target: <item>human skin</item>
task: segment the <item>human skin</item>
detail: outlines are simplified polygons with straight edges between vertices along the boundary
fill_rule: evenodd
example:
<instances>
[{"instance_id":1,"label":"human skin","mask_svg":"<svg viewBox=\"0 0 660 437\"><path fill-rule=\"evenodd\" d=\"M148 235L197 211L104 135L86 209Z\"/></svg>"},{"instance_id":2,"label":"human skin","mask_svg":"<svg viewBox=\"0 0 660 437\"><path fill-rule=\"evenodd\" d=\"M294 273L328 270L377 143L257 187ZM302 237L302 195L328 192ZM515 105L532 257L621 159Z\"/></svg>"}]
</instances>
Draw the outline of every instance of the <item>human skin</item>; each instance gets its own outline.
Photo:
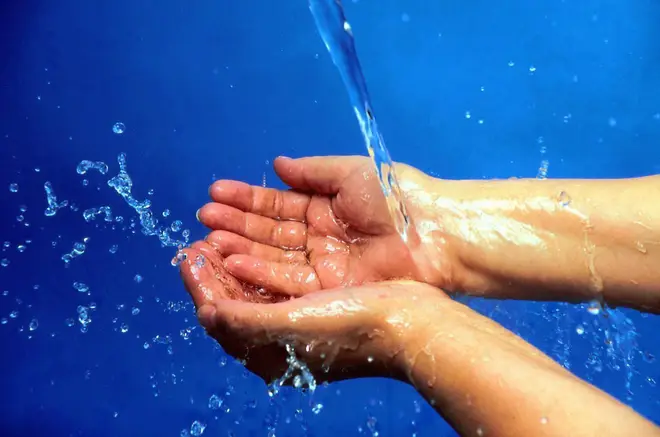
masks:
<instances>
[{"instance_id":1,"label":"human skin","mask_svg":"<svg viewBox=\"0 0 660 437\"><path fill-rule=\"evenodd\" d=\"M660 432L653 424L605 393L577 378L532 346L491 320L450 299L441 291L429 285L411 281L385 282L313 292L300 297L281 295L277 297L237 280L224 267L223 257L207 242L198 242L185 251L186 257L181 266L183 280L197 308L200 322L228 353L243 361L249 369L268 382L281 375L286 368L284 344L289 344L319 382L370 376L391 377L412 384L427 401L463 436L517 437L522 436L658 436Z\"/></svg>"},{"instance_id":2,"label":"human skin","mask_svg":"<svg viewBox=\"0 0 660 437\"><path fill-rule=\"evenodd\" d=\"M624 306L660 313L660 176L614 180L529 180L461 181L439 180L401 163L395 167L412 224L408 245L404 244L393 225L375 173L369 160L362 157L318 157L295 159L276 158L275 171L292 190L276 190L252 186L236 181L217 181L209 190L213 201L197 211L199 220L213 230L206 240L226 258L224 265L233 276L276 293L300 296L317 291L386 280L407 279L421 281L446 290L484 297L579 302L595 300L613 306Z\"/></svg>"}]
</instances>

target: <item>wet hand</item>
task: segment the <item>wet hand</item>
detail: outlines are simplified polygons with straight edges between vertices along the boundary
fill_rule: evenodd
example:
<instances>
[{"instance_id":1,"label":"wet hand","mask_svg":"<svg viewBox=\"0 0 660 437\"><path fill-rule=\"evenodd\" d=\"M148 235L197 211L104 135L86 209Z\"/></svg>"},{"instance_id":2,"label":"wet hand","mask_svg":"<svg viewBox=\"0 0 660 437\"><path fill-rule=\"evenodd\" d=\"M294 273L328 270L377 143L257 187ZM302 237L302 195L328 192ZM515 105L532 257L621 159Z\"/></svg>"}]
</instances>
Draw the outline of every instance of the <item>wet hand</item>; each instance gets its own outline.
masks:
<instances>
[{"instance_id":1,"label":"wet hand","mask_svg":"<svg viewBox=\"0 0 660 437\"><path fill-rule=\"evenodd\" d=\"M285 344L293 346L297 357L305 363L318 382L368 376L399 376L400 371L395 360L402 348L401 339L408 322L416 317L416 309L427 309L448 299L442 292L425 284L409 281L380 283L313 293L297 298L278 299L244 284L234 278L224 269L222 257L208 243L198 242L186 251L187 258L181 265L181 272L185 285L195 304L200 322L211 336L219 342L226 352L243 361L250 370L269 382L282 375L287 368Z\"/></svg>"},{"instance_id":2,"label":"wet hand","mask_svg":"<svg viewBox=\"0 0 660 437\"><path fill-rule=\"evenodd\" d=\"M407 245L403 243L392 221L375 171L369 159L362 157L314 157L300 159L278 158L275 162L275 171L293 190L285 191L252 186L236 181L218 181L209 189L213 201L199 210L198 219L212 230L206 240L225 257L224 265L229 273L239 279L276 293L284 293L299 296L319 290L353 286L369 282L407 278L447 287L449 280L447 253L428 249L415 237ZM421 190L429 177L408 166L396 165L401 184ZM415 202L406 202L413 221L425 209Z\"/></svg>"}]
</instances>

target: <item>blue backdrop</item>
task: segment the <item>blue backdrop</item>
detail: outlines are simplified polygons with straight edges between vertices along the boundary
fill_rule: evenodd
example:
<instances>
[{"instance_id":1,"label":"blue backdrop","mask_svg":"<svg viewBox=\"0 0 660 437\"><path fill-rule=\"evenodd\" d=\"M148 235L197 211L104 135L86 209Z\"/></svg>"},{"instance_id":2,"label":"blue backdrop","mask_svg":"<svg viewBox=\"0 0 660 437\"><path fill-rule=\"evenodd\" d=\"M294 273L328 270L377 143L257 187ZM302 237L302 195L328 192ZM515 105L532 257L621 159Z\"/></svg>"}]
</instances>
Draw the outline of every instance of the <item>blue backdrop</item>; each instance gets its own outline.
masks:
<instances>
[{"instance_id":1,"label":"blue backdrop","mask_svg":"<svg viewBox=\"0 0 660 437\"><path fill-rule=\"evenodd\" d=\"M305 1L115 0L111 2L26 0L0 3L0 205L0 260L0 310L2 436L99 436L132 435L179 436L187 433L224 436L264 436L269 428L283 436L372 435L453 436L453 432L409 386L384 380L349 381L319 388L311 397L287 389L271 400L264 386L202 335L171 259L175 252L129 226L137 215L105 181L118 173L117 154L126 152L136 198L149 198L163 225L179 219L196 239L206 232L194 219L195 210L207 200L207 187L215 178L232 178L281 188L269 165L276 155L364 154L362 139L340 79L316 31ZM546 160L548 177L624 177L660 173L660 3L653 0L471 2L414 0L354 0L345 4L380 125L393 157L443 178L535 177ZM657 389L658 318L624 310L606 319L569 305L476 301L471 304L517 332L573 370L660 423ZM107 205L125 222L84 221L82 210ZM59 201L68 200L69 206L46 218L45 181L50 181ZM76 165L83 159L107 162L109 173L76 174ZM88 237L86 251L66 265L60 257ZM75 290L74 281L88 285L89 294ZM118 135L111 129L116 122L124 123L125 131Z\"/></svg>"}]
</instances>

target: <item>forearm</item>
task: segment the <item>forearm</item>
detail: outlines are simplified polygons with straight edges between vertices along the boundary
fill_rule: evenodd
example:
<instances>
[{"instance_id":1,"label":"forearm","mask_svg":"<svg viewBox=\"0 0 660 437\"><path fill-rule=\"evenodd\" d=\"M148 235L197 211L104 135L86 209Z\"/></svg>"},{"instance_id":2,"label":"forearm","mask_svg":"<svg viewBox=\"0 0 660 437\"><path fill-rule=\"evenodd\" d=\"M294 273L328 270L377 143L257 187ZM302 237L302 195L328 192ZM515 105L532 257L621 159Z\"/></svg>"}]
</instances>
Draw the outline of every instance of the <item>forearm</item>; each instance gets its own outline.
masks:
<instances>
[{"instance_id":1,"label":"forearm","mask_svg":"<svg viewBox=\"0 0 660 437\"><path fill-rule=\"evenodd\" d=\"M448 181L432 180L425 194L413 190L412 196L427 206L428 210L417 229L438 244L441 240L454 253L461 268L456 271L456 285L468 293L503 298L580 301L603 299L611 305L623 305L656 312L660 311L660 176L621 180L513 180L491 181Z\"/></svg>"},{"instance_id":2,"label":"forearm","mask_svg":"<svg viewBox=\"0 0 660 437\"><path fill-rule=\"evenodd\" d=\"M394 328L404 343L398 357L401 373L462 436L555 436L559 435L584 436L601 436L660 435L657 428L629 408L602 392L578 379L532 346L490 320L453 301L448 300L425 315L416 314L410 320L408 329Z\"/></svg>"}]
</instances>

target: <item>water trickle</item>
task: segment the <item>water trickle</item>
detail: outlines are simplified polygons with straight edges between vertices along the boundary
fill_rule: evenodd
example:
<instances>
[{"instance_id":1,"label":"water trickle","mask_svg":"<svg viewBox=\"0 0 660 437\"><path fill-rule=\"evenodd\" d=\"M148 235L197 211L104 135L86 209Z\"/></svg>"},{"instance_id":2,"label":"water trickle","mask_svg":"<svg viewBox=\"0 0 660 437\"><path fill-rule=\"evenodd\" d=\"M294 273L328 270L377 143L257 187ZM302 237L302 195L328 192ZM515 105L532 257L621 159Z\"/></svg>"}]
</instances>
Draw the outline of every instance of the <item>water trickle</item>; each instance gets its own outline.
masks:
<instances>
[{"instance_id":1,"label":"water trickle","mask_svg":"<svg viewBox=\"0 0 660 437\"><path fill-rule=\"evenodd\" d=\"M408 233L409 219L407 214L391 157L376 123L367 88L355 47L354 39L350 25L346 19L341 2L337 0L309 0L309 7L315 20L317 28L334 63L338 69L349 95L350 101L358 121L366 144L367 150L376 168L380 183L396 227L404 242L408 242Z\"/></svg>"}]
</instances>

